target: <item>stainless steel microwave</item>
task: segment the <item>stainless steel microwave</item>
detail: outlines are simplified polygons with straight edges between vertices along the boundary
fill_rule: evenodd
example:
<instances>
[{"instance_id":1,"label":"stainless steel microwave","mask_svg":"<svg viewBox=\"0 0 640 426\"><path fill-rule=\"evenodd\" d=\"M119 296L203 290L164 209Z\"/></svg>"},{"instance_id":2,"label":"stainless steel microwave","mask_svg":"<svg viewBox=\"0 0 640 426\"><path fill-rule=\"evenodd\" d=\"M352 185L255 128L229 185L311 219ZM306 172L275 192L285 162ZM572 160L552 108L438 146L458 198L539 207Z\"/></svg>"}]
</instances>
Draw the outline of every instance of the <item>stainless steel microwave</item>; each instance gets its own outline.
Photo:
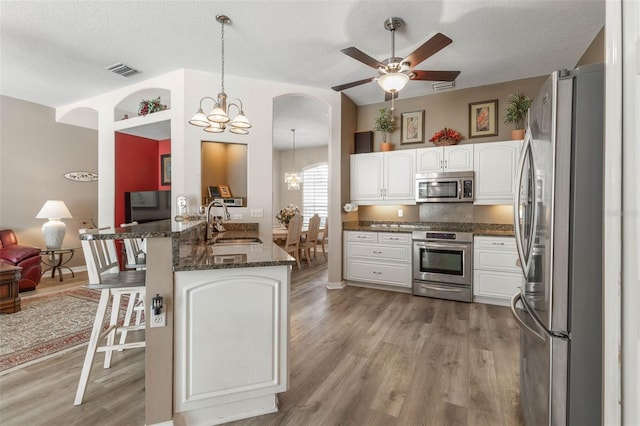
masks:
<instances>
[{"instance_id":1,"label":"stainless steel microwave","mask_svg":"<svg viewBox=\"0 0 640 426\"><path fill-rule=\"evenodd\" d=\"M418 174L416 176L416 202L420 203L431 202L473 202L474 198L474 172L449 172Z\"/></svg>"}]
</instances>

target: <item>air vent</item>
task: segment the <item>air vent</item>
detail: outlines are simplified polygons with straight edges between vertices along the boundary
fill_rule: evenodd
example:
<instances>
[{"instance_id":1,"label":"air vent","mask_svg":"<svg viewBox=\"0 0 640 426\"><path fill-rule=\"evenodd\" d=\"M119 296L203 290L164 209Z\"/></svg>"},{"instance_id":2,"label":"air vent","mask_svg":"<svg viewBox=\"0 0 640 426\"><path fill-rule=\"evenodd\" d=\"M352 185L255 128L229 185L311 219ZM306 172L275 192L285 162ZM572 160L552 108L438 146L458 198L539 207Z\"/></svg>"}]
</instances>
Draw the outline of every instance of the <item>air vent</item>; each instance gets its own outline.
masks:
<instances>
[{"instance_id":1,"label":"air vent","mask_svg":"<svg viewBox=\"0 0 640 426\"><path fill-rule=\"evenodd\" d=\"M139 72L139 71L129 66L122 63L117 63L112 65L105 68L105 69L115 73L126 77L130 76Z\"/></svg>"},{"instance_id":2,"label":"air vent","mask_svg":"<svg viewBox=\"0 0 640 426\"><path fill-rule=\"evenodd\" d=\"M451 82L440 82L432 83L432 87L434 91L444 90L449 89L454 87L454 81L449 81Z\"/></svg>"}]
</instances>

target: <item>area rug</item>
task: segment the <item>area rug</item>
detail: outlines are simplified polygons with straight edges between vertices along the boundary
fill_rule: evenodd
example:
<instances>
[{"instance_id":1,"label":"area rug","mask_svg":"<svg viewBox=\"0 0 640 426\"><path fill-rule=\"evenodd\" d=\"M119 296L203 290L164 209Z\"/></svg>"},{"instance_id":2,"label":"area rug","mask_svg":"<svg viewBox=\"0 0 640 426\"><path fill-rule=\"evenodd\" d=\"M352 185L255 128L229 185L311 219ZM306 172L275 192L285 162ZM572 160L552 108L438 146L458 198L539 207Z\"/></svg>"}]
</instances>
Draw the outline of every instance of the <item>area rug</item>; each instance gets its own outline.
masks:
<instances>
[{"instance_id":1,"label":"area rug","mask_svg":"<svg viewBox=\"0 0 640 426\"><path fill-rule=\"evenodd\" d=\"M21 298L21 312L0 315L0 376L18 368L60 355L88 342L95 317L100 291L80 287ZM121 318L126 307L126 300L121 301Z\"/></svg>"}]
</instances>

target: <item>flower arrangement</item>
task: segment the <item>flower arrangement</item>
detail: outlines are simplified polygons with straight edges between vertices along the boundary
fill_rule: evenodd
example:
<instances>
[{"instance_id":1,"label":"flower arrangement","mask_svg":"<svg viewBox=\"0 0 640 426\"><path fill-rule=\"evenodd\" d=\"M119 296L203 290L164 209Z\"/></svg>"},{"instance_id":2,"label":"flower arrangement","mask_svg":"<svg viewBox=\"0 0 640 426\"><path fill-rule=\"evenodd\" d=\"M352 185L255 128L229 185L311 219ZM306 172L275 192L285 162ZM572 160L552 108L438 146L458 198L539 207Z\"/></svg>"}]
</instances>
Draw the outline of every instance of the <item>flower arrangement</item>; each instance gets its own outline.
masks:
<instances>
[{"instance_id":1,"label":"flower arrangement","mask_svg":"<svg viewBox=\"0 0 640 426\"><path fill-rule=\"evenodd\" d=\"M456 130L445 128L433 134L433 136L428 140L438 146L450 145L454 145L462 139L462 137Z\"/></svg>"},{"instance_id":2,"label":"flower arrangement","mask_svg":"<svg viewBox=\"0 0 640 426\"><path fill-rule=\"evenodd\" d=\"M144 116L150 113L161 111L167 109L166 105L162 105L160 102L161 98L160 97L150 100L145 100L143 99L140 103L139 107L138 114Z\"/></svg>"},{"instance_id":3,"label":"flower arrangement","mask_svg":"<svg viewBox=\"0 0 640 426\"><path fill-rule=\"evenodd\" d=\"M294 204L290 204L286 207L281 209L275 216L278 221L283 224L287 225L292 218L298 213L300 213L299 207L292 205Z\"/></svg>"}]
</instances>

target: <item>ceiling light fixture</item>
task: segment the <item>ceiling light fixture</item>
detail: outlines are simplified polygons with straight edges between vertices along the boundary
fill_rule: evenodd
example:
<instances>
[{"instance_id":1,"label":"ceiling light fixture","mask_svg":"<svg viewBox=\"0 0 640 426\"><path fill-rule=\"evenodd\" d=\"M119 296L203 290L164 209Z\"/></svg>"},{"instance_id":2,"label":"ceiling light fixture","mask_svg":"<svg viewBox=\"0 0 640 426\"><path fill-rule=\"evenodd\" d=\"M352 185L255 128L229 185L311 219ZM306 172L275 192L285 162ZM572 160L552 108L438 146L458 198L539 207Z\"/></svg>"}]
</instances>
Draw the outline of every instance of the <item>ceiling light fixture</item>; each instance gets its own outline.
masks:
<instances>
[{"instance_id":1,"label":"ceiling light fixture","mask_svg":"<svg viewBox=\"0 0 640 426\"><path fill-rule=\"evenodd\" d=\"M401 72L396 72L382 75L378 80L378 83L383 90L391 93L398 92L404 88L407 83L410 79L408 75Z\"/></svg>"},{"instance_id":2,"label":"ceiling light fixture","mask_svg":"<svg viewBox=\"0 0 640 426\"><path fill-rule=\"evenodd\" d=\"M217 99L208 96L201 98L198 110L189 123L195 126L204 127L204 131L212 133L219 133L228 128L230 133L245 135L249 133L248 129L252 127L243 110L242 101L237 98L227 101L228 97L224 90L224 26L232 21L225 15L217 15L216 20L220 23L222 28L221 35L221 92L217 95ZM203 110L202 105L205 99L212 100L214 104L212 111L206 116ZM236 108L238 112L232 121L229 115L229 111L232 106ZM231 101L238 101L236 103Z\"/></svg>"},{"instance_id":3,"label":"ceiling light fixture","mask_svg":"<svg viewBox=\"0 0 640 426\"><path fill-rule=\"evenodd\" d=\"M303 181L303 175L301 171L296 171L295 150L295 133L296 129L291 129L293 136L293 167L294 171L286 171L285 174L284 180L287 185L287 190L301 190L301 184Z\"/></svg>"}]
</instances>

